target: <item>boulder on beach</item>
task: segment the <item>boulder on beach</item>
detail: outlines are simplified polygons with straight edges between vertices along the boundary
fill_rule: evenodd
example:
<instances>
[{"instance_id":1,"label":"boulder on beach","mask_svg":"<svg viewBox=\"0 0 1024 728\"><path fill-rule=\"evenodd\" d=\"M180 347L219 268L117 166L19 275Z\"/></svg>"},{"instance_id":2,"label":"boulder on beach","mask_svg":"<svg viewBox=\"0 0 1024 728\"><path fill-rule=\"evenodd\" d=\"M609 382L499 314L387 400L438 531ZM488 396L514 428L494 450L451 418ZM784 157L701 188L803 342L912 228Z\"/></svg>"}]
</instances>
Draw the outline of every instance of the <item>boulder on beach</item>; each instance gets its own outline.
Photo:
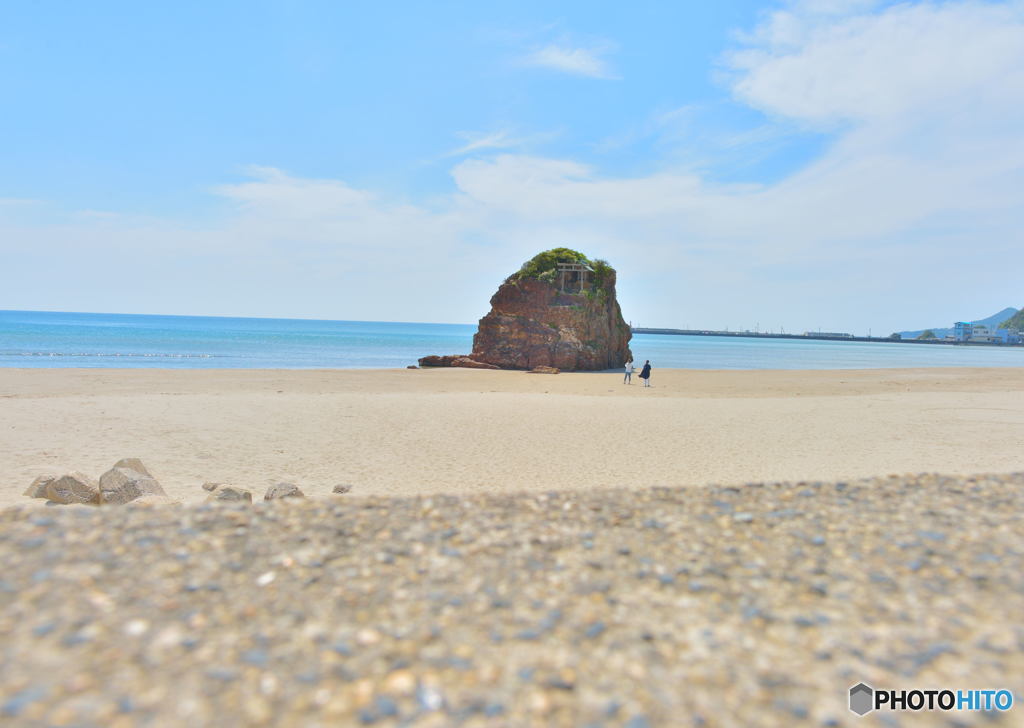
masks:
<instances>
[{"instance_id":1,"label":"boulder on beach","mask_svg":"<svg viewBox=\"0 0 1024 728\"><path fill-rule=\"evenodd\" d=\"M162 486L150 475L141 462L135 459L120 460L116 465L101 476L99 481L100 499L100 504L123 504L144 496L166 496Z\"/></svg>"},{"instance_id":2,"label":"boulder on beach","mask_svg":"<svg viewBox=\"0 0 1024 728\"><path fill-rule=\"evenodd\" d=\"M252 495L251 491L241 488L229 485L220 485L211 493L206 502L212 502L216 501L227 502L252 502Z\"/></svg>"},{"instance_id":3,"label":"boulder on beach","mask_svg":"<svg viewBox=\"0 0 1024 728\"><path fill-rule=\"evenodd\" d=\"M114 464L111 468L125 468L152 478L154 477L139 458L123 458Z\"/></svg>"},{"instance_id":4,"label":"boulder on beach","mask_svg":"<svg viewBox=\"0 0 1024 728\"><path fill-rule=\"evenodd\" d=\"M560 370L558 368L549 366L537 366L527 372L530 373L553 374L558 374Z\"/></svg>"},{"instance_id":5,"label":"boulder on beach","mask_svg":"<svg viewBox=\"0 0 1024 728\"><path fill-rule=\"evenodd\" d=\"M265 493L264 500L266 501L290 498L304 498L305 496L302 490L297 486L291 483L281 482L270 487Z\"/></svg>"},{"instance_id":6,"label":"boulder on beach","mask_svg":"<svg viewBox=\"0 0 1024 728\"><path fill-rule=\"evenodd\" d=\"M454 366L530 370L540 367L556 368L565 371L602 370L621 367L632 357L628 346L632 332L624 320L616 296L616 272L606 261L589 259L581 253L567 248L557 248L538 254L505 280L491 299L491 311L480 320L470 355L427 356L418 361L421 366Z\"/></svg>"},{"instance_id":7,"label":"boulder on beach","mask_svg":"<svg viewBox=\"0 0 1024 728\"><path fill-rule=\"evenodd\" d=\"M451 364L451 366L455 367L479 369L491 369L496 370L502 368L497 365L477 360L470 357L457 357Z\"/></svg>"},{"instance_id":8,"label":"boulder on beach","mask_svg":"<svg viewBox=\"0 0 1024 728\"><path fill-rule=\"evenodd\" d=\"M425 367L449 367L464 368L487 369L501 369L496 365L474 360L468 356L462 355L432 355L421 358L419 361L420 366Z\"/></svg>"},{"instance_id":9,"label":"boulder on beach","mask_svg":"<svg viewBox=\"0 0 1024 728\"><path fill-rule=\"evenodd\" d=\"M49 482L46 488L46 496L50 501L60 504L79 504L98 505L100 501L100 493L98 484L89 476L77 471L62 476Z\"/></svg>"},{"instance_id":10,"label":"boulder on beach","mask_svg":"<svg viewBox=\"0 0 1024 728\"><path fill-rule=\"evenodd\" d=\"M350 484L338 484L333 487L332 493L337 494L345 494L351 491L353 486Z\"/></svg>"},{"instance_id":11,"label":"boulder on beach","mask_svg":"<svg viewBox=\"0 0 1024 728\"><path fill-rule=\"evenodd\" d=\"M420 367L450 367L452 361L460 356L452 355L429 355L419 359L418 363Z\"/></svg>"},{"instance_id":12,"label":"boulder on beach","mask_svg":"<svg viewBox=\"0 0 1024 728\"><path fill-rule=\"evenodd\" d=\"M214 482L205 482L201 485L203 489L209 492L213 492L224 485L224 483Z\"/></svg>"},{"instance_id":13,"label":"boulder on beach","mask_svg":"<svg viewBox=\"0 0 1024 728\"><path fill-rule=\"evenodd\" d=\"M50 483L56 480L56 476L50 475L41 475L34 480L24 493L23 495L30 498L47 498L47 488Z\"/></svg>"}]
</instances>

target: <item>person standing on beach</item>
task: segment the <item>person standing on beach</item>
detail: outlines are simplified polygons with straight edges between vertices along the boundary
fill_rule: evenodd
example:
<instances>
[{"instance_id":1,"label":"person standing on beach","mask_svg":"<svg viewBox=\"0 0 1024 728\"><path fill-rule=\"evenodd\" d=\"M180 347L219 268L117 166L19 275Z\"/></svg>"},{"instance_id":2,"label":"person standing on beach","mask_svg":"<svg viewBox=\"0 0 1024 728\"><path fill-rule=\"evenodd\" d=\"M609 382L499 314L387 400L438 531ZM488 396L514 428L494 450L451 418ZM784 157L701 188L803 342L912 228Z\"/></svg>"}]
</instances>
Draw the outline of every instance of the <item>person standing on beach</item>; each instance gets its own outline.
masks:
<instances>
[{"instance_id":1,"label":"person standing on beach","mask_svg":"<svg viewBox=\"0 0 1024 728\"><path fill-rule=\"evenodd\" d=\"M644 365L639 375L640 378L644 380L644 386L649 388L650 384L650 380L651 366L649 360L646 360Z\"/></svg>"},{"instance_id":2,"label":"person standing on beach","mask_svg":"<svg viewBox=\"0 0 1024 728\"><path fill-rule=\"evenodd\" d=\"M625 362L624 374L624 383L631 384L631 377L634 370L633 361L630 359Z\"/></svg>"}]
</instances>

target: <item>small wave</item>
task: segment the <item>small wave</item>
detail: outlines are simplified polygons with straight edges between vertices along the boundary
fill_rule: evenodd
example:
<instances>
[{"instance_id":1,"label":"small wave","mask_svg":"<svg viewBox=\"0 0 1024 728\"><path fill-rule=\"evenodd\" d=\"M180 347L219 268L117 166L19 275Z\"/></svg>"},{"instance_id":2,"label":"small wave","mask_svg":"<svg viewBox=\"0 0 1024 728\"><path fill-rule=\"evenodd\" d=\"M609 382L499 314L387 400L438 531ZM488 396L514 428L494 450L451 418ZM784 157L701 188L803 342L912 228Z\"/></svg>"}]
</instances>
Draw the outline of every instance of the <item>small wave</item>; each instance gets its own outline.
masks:
<instances>
[{"instance_id":1,"label":"small wave","mask_svg":"<svg viewBox=\"0 0 1024 728\"><path fill-rule=\"evenodd\" d=\"M126 358L157 358L190 359L229 358L223 355L198 354L156 353L107 353L85 352L13 352L1 354L7 356L40 357L67 357Z\"/></svg>"}]
</instances>

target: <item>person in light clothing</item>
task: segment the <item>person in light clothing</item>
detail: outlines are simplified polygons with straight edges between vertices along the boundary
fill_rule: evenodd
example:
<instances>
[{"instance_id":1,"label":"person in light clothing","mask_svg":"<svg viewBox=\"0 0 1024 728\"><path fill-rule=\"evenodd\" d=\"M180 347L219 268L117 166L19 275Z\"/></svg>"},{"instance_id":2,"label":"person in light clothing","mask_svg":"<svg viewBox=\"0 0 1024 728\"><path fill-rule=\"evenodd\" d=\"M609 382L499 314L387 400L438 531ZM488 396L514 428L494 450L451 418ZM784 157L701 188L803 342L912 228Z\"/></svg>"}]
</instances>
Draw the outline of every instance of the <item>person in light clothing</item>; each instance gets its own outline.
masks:
<instances>
[{"instance_id":1,"label":"person in light clothing","mask_svg":"<svg viewBox=\"0 0 1024 728\"><path fill-rule=\"evenodd\" d=\"M625 362L625 366L624 370L625 374L624 379L624 383L631 384L631 378L634 368L632 360L630 359Z\"/></svg>"}]
</instances>

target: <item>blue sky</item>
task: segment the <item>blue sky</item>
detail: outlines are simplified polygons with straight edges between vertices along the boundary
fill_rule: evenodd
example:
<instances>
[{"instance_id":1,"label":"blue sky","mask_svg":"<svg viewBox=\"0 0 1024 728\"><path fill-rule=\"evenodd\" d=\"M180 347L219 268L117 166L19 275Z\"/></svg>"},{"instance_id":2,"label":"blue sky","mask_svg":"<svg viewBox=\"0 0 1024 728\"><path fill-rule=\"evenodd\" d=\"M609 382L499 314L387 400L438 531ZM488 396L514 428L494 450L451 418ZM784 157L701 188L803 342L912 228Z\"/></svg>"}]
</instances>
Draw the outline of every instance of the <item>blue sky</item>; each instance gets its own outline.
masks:
<instances>
[{"instance_id":1,"label":"blue sky","mask_svg":"<svg viewBox=\"0 0 1024 728\"><path fill-rule=\"evenodd\" d=\"M862 333L944 324L1024 304L1019 275L1024 255L1024 8L1021 2L878 3L867 0L811 2L485 3L183 2L7 3L0 7L0 273L0 308L468 322L483 316L496 283L536 251L557 245L577 247L618 267L624 315L640 325L847 330Z\"/></svg>"}]
</instances>

